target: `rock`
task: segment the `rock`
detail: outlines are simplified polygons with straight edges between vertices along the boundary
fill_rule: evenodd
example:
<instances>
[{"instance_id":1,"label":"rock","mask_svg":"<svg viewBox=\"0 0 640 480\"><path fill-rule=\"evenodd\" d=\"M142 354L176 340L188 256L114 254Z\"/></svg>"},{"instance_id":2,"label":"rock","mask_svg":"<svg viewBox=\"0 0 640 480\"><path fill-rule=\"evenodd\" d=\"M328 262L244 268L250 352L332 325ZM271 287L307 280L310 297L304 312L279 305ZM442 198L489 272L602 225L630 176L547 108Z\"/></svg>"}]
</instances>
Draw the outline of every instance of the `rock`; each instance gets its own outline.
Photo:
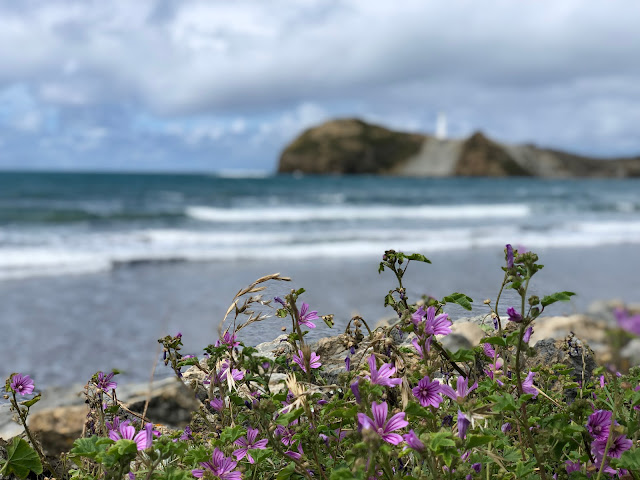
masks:
<instances>
[{"instance_id":1,"label":"rock","mask_svg":"<svg viewBox=\"0 0 640 480\"><path fill-rule=\"evenodd\" d=\"M305 131L284 149L280 157L278 173L335 174L370 174L412 176L435 176L439 177L456 176L534 176L552 178L579 177L640 177L640 157L613 159L596 159L530 145L512 145L494 141L478 131L466 139L455 140L439 139L422 134L393 131L355 118L333 120Z\"/></svg>"},{"instance_id":2,"label":"rock","mask_svg":"<svg viewBox=\"0 0 640 480\"><path fill-rule=\"evenodd\" d=\"M176 428L181 428L188 424L191 418L191 413L199 408L199 403L196 399L194 393L176 378L168 378L154 384L151 391L146 388L130 393L126 398L125 404L131 411L142 414L148 398L149 402L146 411L146 417L153 422Z\"/></svg>"},{"instance_id":3,"label":"rock","mask_svg":"<svg viewBox=\"0 0 640 480\"><path fill-rule=\"evenodd\" d=\"M538 341L532 348L534 355L530 357L525 357L525 361L526 369L532 369L535 367L551 367L556 364L563 364L572 369L571 375L574 381L588 381L597 365L593 351L587 345L572 337L560 340L546 339Z\"/></svg>"},{"instance_id":4,"label":"rock","mask_svg":"<svg viewBox=\"0 0 640 480\"><path fill-rule=\"evenodd\" d=\"M331 121L305 131L288 146L281 154L278 170L281 173L293 173L298 171L310 174L379 174L390 173L396 167L418 153L426 137L422 135L397 132L378 126L369 124L357 119L340 119Z\"/></svg>"},{"instance_id":5,"label":"rock","mask_svg":"<svg viewBox=\"0 0 640 480\"><path fill-rule=\"evenodd\" d=\"M88 408L84 405L76 405L72 406L61 406L37 411L29 416L28 425L40 442L46 456L58 456L61 452L66 452L70 450L74 441L82 436L83 427L88 413Z\"/></svg>"},{"instance_id":6,"label":"rock","mask_svg":"<svg viewBox=\"0 0 640 480\"><path fill-rule=\"evenodd\" d=\"M453 335L458 335L466 339L470 346L464 348L472 348L480 344L481 340L485 336L485 332L477 323L470 321L457 321L452 324L451 330Z\"/></svg>"},{"instance_id":7,"label":"rock","mask_svg":"<svg viewBox=\"0 0 640 480\"><path fill-rule=\"evenodd\" d=\"M619 352L621 359L626 365L621 366L624 369L634 366L640 366L640 338L634 338Z\"/></svg>"}]
</instances>

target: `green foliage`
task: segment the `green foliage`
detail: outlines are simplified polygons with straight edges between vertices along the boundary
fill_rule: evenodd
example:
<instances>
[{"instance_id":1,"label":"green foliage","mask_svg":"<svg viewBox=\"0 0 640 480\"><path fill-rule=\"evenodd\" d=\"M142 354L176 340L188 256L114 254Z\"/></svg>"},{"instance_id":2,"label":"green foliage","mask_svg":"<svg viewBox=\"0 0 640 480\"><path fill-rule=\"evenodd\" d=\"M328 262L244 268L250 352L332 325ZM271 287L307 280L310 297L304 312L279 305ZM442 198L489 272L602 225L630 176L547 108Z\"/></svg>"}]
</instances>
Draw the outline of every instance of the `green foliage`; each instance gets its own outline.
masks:
<instances>
[{"instance_id":1,"label":"green foliage","mask_svg":"<svg viewBox=\"0 0 640 480\"><path fill-rule=\"evenodd\" d=\"M448 352L432 337L430 350L419 357L411 343L401 344L396 335L413 334L424 343L430 334L425 320L415 325L410 316L420 307L434 306L440 314L449 303L471 310L473 299L457 291L441 300L423 297L424 303L410 303L402 280L411 261L430 263L425 256L387 250L378 271L390 270L398 285L390 290L383 301L398 313L398 325L371 331L367 340L361 330L367 322L355 316L342 337L352 369L308 374L293 366L291 352L308 352L307 331L295 323L299 320L298 299L305 289L292 290L285 297L283 308L275 308L267 301L263 303L293 328L276 359L262 357L256 348L241 345L239 349L210 345L204 349L210 355L206 362L182 357L180 336L159 339L165 350L166 362L180 376L182 368L195 364L212 383L190 380L203 404L194 414L189 428L153 439L152 447L140 452L134 440L114 440L97 436L75 440L69 456L75 467L63 480L129 480L129 474L137 479L184 480L193 478L191 469L204 469L204 479L215 478L222 458L225 466L251 480L321 478L328 480L378 478L382 480L435 478L551 479L555 472L563 479L567 460L580 461L581 469L568 478L592 478L599 465L592 452L593 439L586 426L595 409L611 411L617 435L626 435L636 443L618 459L609 459L611 467L640 471L640 450L637 446L640 417L634 407L640 406L640 368L619 378L602 368L593 373L603 376L603 388L595 378L576 376L574 364L538 364L533 370L536 390L530 393L520 384L530 372L523 362L532 351L522 339L525 329L534 323L541 310L556 302L569 300L574 294L565 290L541 298L527 295L531 278L542 268L535 253L515 254L513 266L506 265L500 292L509 287L521 298L517 307L523 318L521 322L504 322L481 341L494 346L498 359L488 358L481 347ZM22 477L44 472L37 452L24 440L15 438L0 473ZM125 411L94 387L86 400L100 419L110 421ZM234 387L216 382L221 360L243 373ZM442 391L414 389L425 375L458 390L452 399ZM409 425L392 429L394 435L414 432L403 440L386 437L392 415L404 416ZM232 455L243 443L242 437L253 439L247 449L254 461ZM372 352L377 358L378 382L374 385L367 361ZM571 358L581 358L586 349L576 341L568 346ZM420 405L421 395L437 396L437 407ZM486 304L490 315L497 319L499 298ZM221 411L208 407L212 399L224 399ZM384 385L384 379L402 379L401 387ZM20 404L23 415L40 396ZM128 428L140 432L143 425L133 418ZM383 401L388 406L387 418L380 418ZM324 369L331 363L318 348ZM287 381L276 382L272 374L286 375ZM280 413L286 404L299 406L286 413ZM369 426L362 415L375 419L376 426ZM331 316L322 316L329 327L334 324ZM249 304L236 303L236 314ZM272 391L286 384L277 394Z\"/></svg>"},{"instance_id":2,"label":"green foliage","mask_svg":"<svg viewBox=\"0 0 640 480\"><path fill-rule=\"evenodd\" d=\"M15 436L13 440L7 447L7 458L0 472L0 475L7 475L14 474L18 477L24 479L32 472L40 475L43 471L43 466L35 450L23 439Z\"/></svg>"},{"instance_id":3,"label":"green foliage","mask_svg":"<svg viewBox=\"0 0 640 480\"><path fill-rule=\"evenodd\" d=\"M462 293L455 292L444 297L442 301L444 303L454 303L459 305L468 311L472 311L472 305L473 299Z\"/></svg>"},{"instance_id":4,"label":"green foliage","mask_svg":"<svg viewBox=\"0 0 640 480\"><path fill-rule=\"evenodd\" d=\"M559 301L569 301L575 294L574 292L564 291L562 292L557 292L553 294L543 297L541 303L543 307L550 305Z\"/></svg>"}]
</instances>

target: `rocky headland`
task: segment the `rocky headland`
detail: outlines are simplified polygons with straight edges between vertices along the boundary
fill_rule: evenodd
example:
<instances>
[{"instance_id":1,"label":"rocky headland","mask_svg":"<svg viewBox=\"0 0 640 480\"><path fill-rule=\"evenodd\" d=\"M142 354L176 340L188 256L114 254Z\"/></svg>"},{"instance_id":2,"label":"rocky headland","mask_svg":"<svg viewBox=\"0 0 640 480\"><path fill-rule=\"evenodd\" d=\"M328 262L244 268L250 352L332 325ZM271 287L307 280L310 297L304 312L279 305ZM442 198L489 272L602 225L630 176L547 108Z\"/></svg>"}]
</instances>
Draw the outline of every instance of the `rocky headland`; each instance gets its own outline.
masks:
<instances>
[{"instance_id":1,"label":"rocky headland","mask_svg":"<svg viewBox=\"0 0 640 480\"><path fill-rule=\"evenodd\" d=\"M320 175L364 174L406 176L441 177L465 176L472 177L495 177L524 176L550 178L593 177L640 177L640 157L602 159L587 157L551 149L541 148L531 144L513 145L495 141L478 131L466 139L439 139L433 136L415 133L398 132L357 119L336 119L306 130L285 148L279 158L278 173L298 173Z\"/></svg>"}]
</instances>

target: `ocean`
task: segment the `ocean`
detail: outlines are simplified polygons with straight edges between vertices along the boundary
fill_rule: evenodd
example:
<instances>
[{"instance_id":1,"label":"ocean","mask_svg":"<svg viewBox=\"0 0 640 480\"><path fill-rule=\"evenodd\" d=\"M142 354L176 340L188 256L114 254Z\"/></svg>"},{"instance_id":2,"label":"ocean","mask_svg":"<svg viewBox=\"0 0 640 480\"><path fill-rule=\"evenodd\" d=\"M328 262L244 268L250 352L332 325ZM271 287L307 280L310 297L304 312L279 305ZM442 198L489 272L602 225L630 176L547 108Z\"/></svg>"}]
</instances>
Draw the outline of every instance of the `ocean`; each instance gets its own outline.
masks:
<instances>
[{"instance_id":1,"label":"ocean","mask_svg":"<svg viewBox=\"0 0 640 480\"><path fill-rule=\"evenodd\" d=\"M13 371L29 374L43 387L86 381L95 370L121 369L123 381L147 380L160 354L156 339L168 333L183 332L186 353L196 353L216 339L217 326L236 292L262 275L280 272L294 281L270 286L264 297L282 295L292 288L306 288L302 298L321 314L335 313L336 328L332 331L322 324L309 335L313 339L337 333L355 312L372 324L394 313L383 308L383 296L393 285L392 276L376 273L381 254L388 249L423 253L434 263L411 265L405 282L413 299L425 293L440 297L458 290L474 298L474 315L486 313L482 300L496 296L502 276L505 243L538 252L545 267L531 286L535 294L570 289L578 294L572 302L555 307L551 314L584 311L593 300L615 298L639 303L640 180L546 180L522 178L492 179L411 179L407 178L274 176L236 177L196 174L1 173L0 178L0 373L4 379ZM288 323L272 318L242 332L242 340L252 345L275 338ZM167 369L158 364L156 376L167 375ZM469 314L452 307L453 318Z\"/></svg>"}]
</instances>

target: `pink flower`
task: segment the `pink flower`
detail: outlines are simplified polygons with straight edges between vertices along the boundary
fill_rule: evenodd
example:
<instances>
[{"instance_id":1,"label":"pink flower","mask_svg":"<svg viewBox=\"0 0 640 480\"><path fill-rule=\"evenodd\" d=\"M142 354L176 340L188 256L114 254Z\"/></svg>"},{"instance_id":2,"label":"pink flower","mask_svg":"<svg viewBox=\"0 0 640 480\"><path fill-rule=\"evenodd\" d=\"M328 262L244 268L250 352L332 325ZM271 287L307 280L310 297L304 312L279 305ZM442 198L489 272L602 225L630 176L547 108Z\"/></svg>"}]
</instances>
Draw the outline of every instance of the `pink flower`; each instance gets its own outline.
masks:
<instances>
[{"instance_id":1,"label":"pink flower","mask_svg":"<svg viewBox=\"0 0 640 480\"><path fill-rule=\"evenodd\" d=\"M405 412L398 413L391 417L387 423L388 407L386 401L379 405L374 401L372 404L372 411L373 419L362 413L357 414L360 426L364 429L371 429L378 433L384 441L394 445L401 443L403 439L401 435L391 432L405 427L409 424L405 419Z\"/></svg>"},{"instance_id":2,"label":"pink flower","mask_svg":"<svg viewBox=\"0 0 640 480\"><path fill-rule=\"evenodd\" d=\"M257 429L247 428L247 435L235 441L234 444L243 447L239 449L234 451L233 454L239 460L246 456L250 463L253 464L254 460L251 456L248 451L250 449L265 449L268 441L267 439L264 439L256 441L256 438L259 431Z\"/></svg>"},{"instance_id":3,"label":"pink flower","mask_svg":"<svg viewBox=\"0 0 640 480\"><path fill-rule=\"evenodd\" d=\"M104 391L104 392L108 392L109 390L113 390L117 387L117 383L111 380L115 374L112 372L106 375L102 372L98 372L96 382L96 386Z\"/></svg>"},{"instance_id":4,"label":"pink flower","mask_svg":"<svg viewBox=\"0 0 640 480\"><path fill-rule=\"evenodd\" d=\"M302 350L298 350L298 354L293 354L293 361L306 373L307 371L305 365L304 356ZM309 365L311 369L317 369L322 365L320 361L320 357L315 352L311 352Z\"/></svg>"},{"instance_id":5,"label":"pink flower","mask_svg":"<svg viewBox=\"0 0 640 480\"><path fill-rule=\"evenodd\" d=\"M378 371L376 364L376 359L374 354L371 354L368 361L370 369L370 382L374 384L391 387L399 385L403 382L400 378L389 378L395 373L396 369L392 363L383 364Z\"/></svg>"},{"instance_id":6,"label":"pink flower","mask_svg":"<svg viewBox=\"0 0 640 480\"><path fill-rule=\"evenodd\" d=\"M218 339L215 344L216 347L223 346L221 345L225 345L230 349L231 349L240 345L240 344L236 339L236 335L233 335L228 332L225 332L222 339Z\"/></svg>"},{"instance_id":7,"label":"pink flower","mask_svg":"<svg viewBox=\"0 0 640 480\"><path fill-rule=\"evenodd\" d=\"M320 318L317 314L317 311L309 311L309 305L303 302L299 314L299 324L307 326L309 328L314 328L317 326L310 320L316 320Z\"/></svg>"},{"instance_id":8,"label":"pink flower","mask_svg":"<svg viewBox=\"0 0 640 480\"><path fill-rule=\"evenodd\" d=\"M452 322L448 318L448 314L443 313L435 317L436 308L432 306L429 306L426 311L421 306L412 316L412 321L417 326L425 320L425 316L426 314L425 328L424 332L428 335L448 335L451 331Z\"/></svg>"},{"instance_id":9,"label":"pink flower","mask_svg":"<svg viewBox=\"0 0 640 480\"><path fill-rule=\"evenodd\" d=\"M424 445L415 433L412 428L407 434L403 435L403 438L409 447L414 450L418 451L422 451L425 447Z\"/></svg>"},{"instance_id":10,"label":"pink flower","mask_svg":"<svg viewBox=\"0 0 640 480\"><path fill-rule=\"evenodd\" d=\"M196 469L192 470L192 474L197 478L203 477L206 469L214 475L222 480L241 480L242 476L241 472L235 471L231 471L236 467L237 463L230 458L225 457L223 453L216 447L212 455L212 458L210 462L201 462L200 465L205 469Z\"/></svg>"},{"instance_id":11,"label":"pink flower","mask_svg":"<svg viewBox=\"0 0 640 480\"><path fill-rule=\"evenodd\" d=\"M611 423L612 423L612 412L605 410L597 410L589 416L586 427L589 433L594 439L606 441L609 435Z\"/></svg>"},{"instance_id":12,"label":"pink flower","mask_svg":"<svg viewBox=\"0 0 640 480\"><path fill-rule=\"evenodd\" d=\"M452 387L446 384L441 385L440 391L453 400L458 401L464 398L472 391L477 388L478 385L476 381L471 387L468 387L468 379L461 376L459 376L456 383L458 388L454 391Z\"/></svg>"},{"instance_id":13,"label":"pink flower","mask_svg":"<svg viewBox=\"0 0 640 480\"><path fill-rule=\"evenodd\" d=\"M15 373L11 378L10 387L11 390L20 395L23 396L33 393L34 387L34 383L29 375L23 375L19 373Z\"/></svg>"},{"instance_id":14,"label":"pink flower","mask_svg":"<svg viewBox=\"0 0 640 480\"><path fill-rule=\"evenodd\" d=\"M516 311L514 307L509 307L507 310L508 320L514 322L518 323L522 321L523 319L522 315Z\"/></svg>"},{"instance_id":15,"label":"pink flower","mask_svg":"<svg viewBox=\"0 0 640 480\"><path fill-rule=\"evenodd\" d=\"M534 398L536 398L538 394L538 390L533 384L533 377L537 374L534 372L530 371L525 379L522 383L522 388L523 392L528 394L532 394Z\"/></svg>"},{"instance_id":16,"label":"pink flower","mask_svg":"<svg viewBox=\"0 0 640 480\"><path fill-rule=\"evenodd\" d=\"M418 382L418 386L412 389L413 394L420 402L421 406L426 407L430 405L436 408L438 408L440 404L443 400L440 394L441 389L441 385L437 380L431 381L429 377L425 376Z\"/></svg>"},{"instance_id":17,"label":"pink flower","mask_svg":"<svg viewBox=\"0 0 640 480\"><path fill-rule=\"evenodd\" d=\"M135 429L128 421L121 422L115 417L113 425L113 429L109 430L108 435L112 440L117 441L123 439L133 440L136 443L138 451L145 450L151 446L153 437L153 423L147 423L143 429L136 434Z\"/></svg>"}]
</instances>

